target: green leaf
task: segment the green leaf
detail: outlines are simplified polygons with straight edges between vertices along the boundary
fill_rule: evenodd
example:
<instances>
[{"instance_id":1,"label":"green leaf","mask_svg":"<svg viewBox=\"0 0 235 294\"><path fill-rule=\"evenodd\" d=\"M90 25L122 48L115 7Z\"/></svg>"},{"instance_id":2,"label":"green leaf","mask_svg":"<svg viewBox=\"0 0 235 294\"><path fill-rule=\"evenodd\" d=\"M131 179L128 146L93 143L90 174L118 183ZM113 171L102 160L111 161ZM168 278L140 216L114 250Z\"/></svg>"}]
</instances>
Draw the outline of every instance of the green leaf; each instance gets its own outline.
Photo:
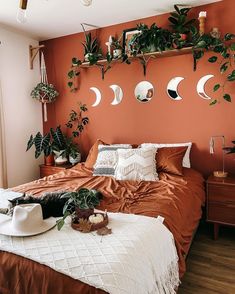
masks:
<instances>
[{"instance_id":1,"label":"green leaf","mask_svg":"<svg viewBox=\"0 0 235 294\"><path fill-rule=\"evenodd\" d=\"M235 51L235 43L232 43L230 46L231 50Z\"/></svg>"},{"instance_id":2,"label":"green leaf","mask_svg":"<svg viewBox=\"0 0 235 294\"><path fill-rule=\"evenodd\" d=\"M178 24L178 22L175 18L171 17L169 17L168 20L172 23L176 25Z\"/></svg>"},{"instance_id":3,"label":"green leaf","mask_svg":"<svg viewBox=\"0 0 235 294\"><path fill-rule=\"evenodd\" d=\"M176 4L175 3L174 8L178 14L181 14L180 10Z\"/></svg>"},{"instance_id":4,"label":"green leaf","mask_svg":"<svg viewBox=\"0 0 235 294\"><path fill-rule=\"evenodd\" d=\"M209 105L211 106L216 104L217 102L217 100L215 98Z\"/></svg>"},{"instance_id":5,"label":"green leaf","mask_svg":"<svg viewBox=\"0 0 235 294\"><path fill-rule=\"evenodd\" d=\"M235 38L235 34L227 33L226 35L225 33L224 40L227 41L231 40Z\"/></svg>"},{"instance_id":6,"label":"green leaf","mask_svg":"<svg viewBox=\"0 0 235 294\"><path fill-rule=\"evenodd\" d=\"M73 85L73 81L72 83L71 81L67 83L69 88L71 88Z\"/></svg>"},{"instance_id":7,"label":"green leaf","mask_svg":"<svg viewBox=\"0 0 235 294\"><path fill-rule=\"evenodd\" d=\"M223 96L224 100L228 101L226 102L231 102L231 96L228 94L224 94Z\"/></svg>"},{"instance_id":8,"label":"green leaf","mask_svg":"<svg viewBox=\"0 0 235 294\"><path fill-rule=\"evenodd\" d=\"M31 135L29 140L27 144L27 148L26 151L27 151L33 146L34 142L34 140L33 135Z\"/></svg>"},{"instance_id":9,"label":"green leaf","mask_svg":"<svg viewBox=\"0 0 235 294\"><path fill-rule=\"evenodd\" d=\"M64 225L65 223L63 218L62 218L58 220L57 219L56 223L58 231L60 231Z\"/></svg>"},{"instance_id":10,"label":"green leaf","mask_svg":"<svg viewBox=\"0 0 235 294\"><path fill-rule=\"evenodd\" d=\"M81 60L77 59L79 58L73 57L72 60L72 65L78 66L82 64Z\"/></svg>"},{"instance_id":11,"label":"green leaf","mask_svg":"<svg viewBox=\"0 0 235 294\"><path fill-rule=\"evenodd\" d=\"M213 56L211 57L207 60L211 63L213 63L217 61L218 57L217 56Z\"/></svg>"},{"instance_id":12,"label":"green leaf","mask_svg":"<svg viewBox=\"0 0 235 294\"><path fill-rule=\"evenodd\" d=\"M233 70L232 73L227 76L227 80L230 81L235 81L235 70Z\"/></svg>"},{"instance_id":13,"label":"green leaf","mask_svg":"<svg viewBox=\"0 0 235 294\"><path fill-rule=\"evenodd\" d=\"M206 48L206 42L203 40L200 41L193 47L198 48Z\"/></svg>"},{"instance_id":14,"label":"green leaf","mask_svg":"<svg viewBox=\"0 0 235 294\"><path fill-rule=\"evenodd\" d=\"M60 126L58 126L54 132L53 128L50 129L51 135L53 139L53 145L59 149L60 150L61 150L65 149L66 145L65 138L61 130Z\"/></svg>"},{"instance_id":15,"label":"green leaf","mask_svg":"<svg viewBox=\"0 0 235 294\"><path fill-rule=\"evenodd\" d=\"M219 46L215 46L213 50L215 53L221 53L224 49L225 48L221 45L217 45Z\"/></svg>"},{"instance_id":16,"label":"green leaf","mask_svg":"<svg viewBox=\"0 0 235 294\"><path fill-rule=\"evenodd\" d=\"M214 92L218 90L220 88L220 84L216 84L213 89Z\"/></svg>"},{"instance_id":17,"label":"green leaf","mask_svg":"<svg viewBox=\"0 0 235 294\"><path fill-rule=\"evenodd\" d=\"M229 62L225 62L225 63L221 65L220 69L220 73L223 74L228 68L228 66Z\"/></svg>"},{"instance_id":18,"label":"green leaf","mask_svg":"<svg viewBox=\"0 0 235 294\"><path fill-rule=\"evenodd\" d=\"M88 117L84 117L83 119L82 117L82 121L83 125L87 125L89 122L89 118Z\"/></svg>"},{"instance_id":19,"label":"green leaf","mask_svg":"<svg viewBox=\"0 0 235 294\"><path fill-rule=\"evenodd\" d=\"M74 70L72 70L68 72L68 76L70 80L71 79L75 76L75 74Z\"/></svg>"},{"instance_id":20,"label":"green leaf","mask_svg":"<svg viewBox=\"0 0 235 294\"><path fill-rule=\"evenodd\" d=\"M50 133L48 133L44 136L39 132L38 132L35 137L34 142L36 150L35 155L36 158L38 158L42 152L44 152L50 145L50 140L51 138Z\"/></svg>"}]
</instances>

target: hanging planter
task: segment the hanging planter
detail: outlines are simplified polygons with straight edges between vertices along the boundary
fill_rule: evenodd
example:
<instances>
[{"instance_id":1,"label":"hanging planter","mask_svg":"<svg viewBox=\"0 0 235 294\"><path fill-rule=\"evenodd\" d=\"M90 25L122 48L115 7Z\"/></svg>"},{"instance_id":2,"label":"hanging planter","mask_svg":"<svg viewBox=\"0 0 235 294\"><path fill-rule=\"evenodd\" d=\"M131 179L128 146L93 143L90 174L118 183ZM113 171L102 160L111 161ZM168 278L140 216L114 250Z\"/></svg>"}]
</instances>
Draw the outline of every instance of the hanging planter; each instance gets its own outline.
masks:
<instances>
[{"instance_id":1,"label":"hanging planter","mask_svg":"<svg viewBox=\"0 0 235 294\"><path fill-rule=\"evenodd\" d=\"M31 93L31 97L38 100L43 103L51 103L55 101L57 96L60 94L57 92L52 84L47 84L42 82L38 84L37 85L34 89L33 89Z\"/></svg>"},{"instance_id":2,"label":"hanging planter","mask_svg":"<svg viewBox=\"0 0 235 294\"><path fill-rule=\"evenodd\" d=\"M31 93L31 97L38 100L39 101L43 104L44 112L44 121L47 121L47 109L46 104L54 102L59 94L56 90L53 85L48 83L46 69L44 57L43 53L41 53L41 82L37 84L37 86L33 89Z\"/></svg>"}]
</instances>

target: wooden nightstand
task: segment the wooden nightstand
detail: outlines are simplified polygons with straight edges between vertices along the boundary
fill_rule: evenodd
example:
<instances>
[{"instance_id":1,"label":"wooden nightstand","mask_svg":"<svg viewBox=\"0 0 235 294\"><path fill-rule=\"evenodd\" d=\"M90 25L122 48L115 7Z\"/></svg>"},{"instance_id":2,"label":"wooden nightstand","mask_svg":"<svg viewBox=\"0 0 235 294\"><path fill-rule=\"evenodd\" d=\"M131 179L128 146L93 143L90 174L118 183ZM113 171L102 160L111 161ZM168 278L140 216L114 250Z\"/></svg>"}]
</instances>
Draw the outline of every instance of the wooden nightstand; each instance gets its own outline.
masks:
<instances>
[{"instance_id":1,"label":"wooden nightstand","mask_svg":"<svg viewBox=\"0 0 235 294\"><path fill-rule=\"evenodd\" d=\"M214 223L214 239L218 239L219 227L220 225L224 225L235 226L235 177L219 178L212 176L210 176L207 181L207 221Z\"/></svg>"},{"instance_id":2,"label":"wooden nightstand","mask_svg":"<svg viewBox=\"0 0 235 294\"><path fill-rule=\"evenodd\" d=\"M72 167L74 166L71 164L67 164L59 166L60 165L56 166L57 165L50 166L42 164L41 166L40 164L40 178L54 174L66 169L68 169Z\"/></svg>"}]
</instances>

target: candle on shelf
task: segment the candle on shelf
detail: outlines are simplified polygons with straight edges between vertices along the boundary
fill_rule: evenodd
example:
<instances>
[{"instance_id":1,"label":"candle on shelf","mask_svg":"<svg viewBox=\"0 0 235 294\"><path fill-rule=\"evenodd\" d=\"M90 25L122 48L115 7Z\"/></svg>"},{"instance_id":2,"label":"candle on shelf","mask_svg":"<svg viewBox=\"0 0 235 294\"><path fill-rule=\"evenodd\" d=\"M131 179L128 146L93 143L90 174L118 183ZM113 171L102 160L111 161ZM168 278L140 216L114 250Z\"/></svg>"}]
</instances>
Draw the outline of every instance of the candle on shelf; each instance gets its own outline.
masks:
<instances>
[{"instance_id":1,"label":"candle on shelf","mask_svg":"<svg viewBox=\"0 0 235 294\"><path fill-rule=\"evenodd\" d=\"M203 35L205 32L205 22L207 14L207 12L205 11L201 11L199 14L199 19L198 17L199 21L199 31L200 35Z\"/></svg>"},{"instance_id":2,"label":"candle on shelf","mask_svg":"<svg viewBox=\"0 0 235 294\"><path fill-rule=\"evenodd\" d=\"M201 11L199 14L199 19L201 17L205 17L206 19L207 13L206 11Z\"/></svg>"},{"instance_id":3,"label":"candle on shelf","mask_svg":"<svg viewBox=\"0 0 235 294\"><path fill-rule=\"evenodd\" d=\"M105 44L108 48L108 54L111 55L111 47L112 41L112 37L110 34L108 42L105 43Z\"/></svg>"}]
</instances>

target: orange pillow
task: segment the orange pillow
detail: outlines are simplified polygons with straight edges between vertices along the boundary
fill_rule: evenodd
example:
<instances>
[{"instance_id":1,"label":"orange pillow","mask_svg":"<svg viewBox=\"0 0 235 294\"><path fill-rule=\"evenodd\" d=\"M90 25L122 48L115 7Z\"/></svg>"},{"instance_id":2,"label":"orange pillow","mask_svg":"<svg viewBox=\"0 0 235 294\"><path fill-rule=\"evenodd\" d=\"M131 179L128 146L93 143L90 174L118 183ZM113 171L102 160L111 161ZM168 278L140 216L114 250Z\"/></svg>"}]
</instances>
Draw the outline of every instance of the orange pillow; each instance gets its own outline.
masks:
<instances>
[{"instance_id":1,"label":"orange pillow","mask_svg":"<svg viewBox=\"0 0 235 294\"><path fill-rule=\"evenodd\" d=\"M158 172L165 172L174 174L179 175L183 175L183 171L182 162L183 158L188 147L186 146L182 146L184 147L165 147L157 149L156 159L157 169Z\"/></svg>"},{"instance_id":2,"label":"orange pillow","mask_svg":"<svg viewBox=\"0 0 235 294\"><path fill-rule=\"evenodd\" d=\"M98 154L98 146L101 144L108 145L101 140L99 139L98 138L91 148L88 155L86 160L84 164L86 168L91 169L93 169L93 167L96 161Z\"/></svg>"}]
</instances>

